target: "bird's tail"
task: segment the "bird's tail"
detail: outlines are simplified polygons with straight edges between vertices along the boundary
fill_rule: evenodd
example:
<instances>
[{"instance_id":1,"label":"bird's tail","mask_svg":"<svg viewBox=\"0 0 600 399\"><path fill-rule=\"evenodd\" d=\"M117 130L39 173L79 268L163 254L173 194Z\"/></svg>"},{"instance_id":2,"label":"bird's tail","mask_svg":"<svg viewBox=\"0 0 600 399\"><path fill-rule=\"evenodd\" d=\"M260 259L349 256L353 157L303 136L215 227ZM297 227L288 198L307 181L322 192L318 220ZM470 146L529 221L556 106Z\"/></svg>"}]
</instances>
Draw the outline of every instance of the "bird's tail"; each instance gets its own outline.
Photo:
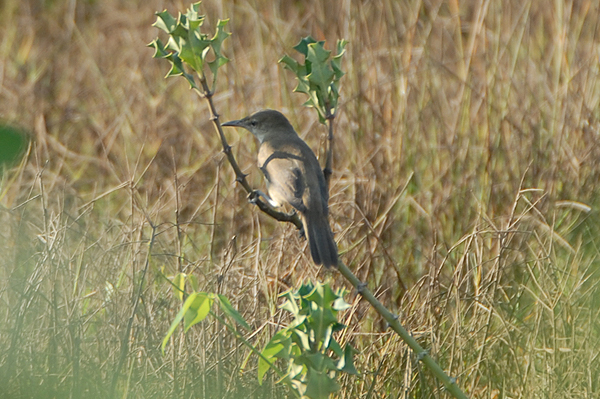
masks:
<instances>
[{"instance_id":1,"label":"bird's tail","mask_svg":"<svg viewBox=\"0 0 600 399\"><path fill-rule=\"evenodd\" d=\"M326 267L337 266L338 262L338 250L327 218L320 215L317 217L311 218L303 217L302 219L312 258L314 262L318 265L322 264Z\"/></svg>"}]
</instances>

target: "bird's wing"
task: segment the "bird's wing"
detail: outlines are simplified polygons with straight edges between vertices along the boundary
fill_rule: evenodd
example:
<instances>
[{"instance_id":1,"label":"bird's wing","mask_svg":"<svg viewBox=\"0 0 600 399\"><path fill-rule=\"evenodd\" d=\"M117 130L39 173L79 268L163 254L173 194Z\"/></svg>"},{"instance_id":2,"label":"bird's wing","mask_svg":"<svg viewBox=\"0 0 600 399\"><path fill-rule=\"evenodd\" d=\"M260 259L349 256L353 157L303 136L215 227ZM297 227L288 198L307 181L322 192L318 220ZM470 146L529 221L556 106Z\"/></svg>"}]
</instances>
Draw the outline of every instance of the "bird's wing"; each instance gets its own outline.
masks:
<instances>
[{"instance_id":1,"label":"bird's wing","mask_svg":"<svg viewBox=\"0 0 600 399\"><path fill-rule=\"evenodd\" d=\"M279 151L275 151L264 161L260 167L268 183L268 191L273 200L281 204L287 202L298 211L302 212L306 212L306 205L303 201L303 195L306 188L306 183L304 179L302 165L295 155L288 153Z\"/></svg>"}]
</instances>

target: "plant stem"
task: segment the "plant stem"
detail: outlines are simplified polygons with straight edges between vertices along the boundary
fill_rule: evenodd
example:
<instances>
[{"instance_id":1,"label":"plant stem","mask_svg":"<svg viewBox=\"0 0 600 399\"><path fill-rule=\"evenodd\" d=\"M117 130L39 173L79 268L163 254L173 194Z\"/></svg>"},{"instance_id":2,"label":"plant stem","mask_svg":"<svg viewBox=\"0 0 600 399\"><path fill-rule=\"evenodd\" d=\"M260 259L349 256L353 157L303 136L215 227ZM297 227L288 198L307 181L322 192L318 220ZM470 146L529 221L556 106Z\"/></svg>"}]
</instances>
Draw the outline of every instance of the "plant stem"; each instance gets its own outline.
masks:
<instances>
[{"instance_id":1,"label":"plant stem","mask_svg":"<svg viewBox=\"0 0 600 399\"><path fill-rule=\"evenodd\" d=\"M448 391L457 399L467 399L467 397L460 389L456 383L455 379L448 376L445 372L408 332L400 323L397 316L393 314L380 302L366 286L366 284L361 282L341 260L338 265L338 269L343 276L353 285L364 299L387 321L389 325L416 354L418 359L440 380L441 380Z\"/></svg>"}]
</instances>

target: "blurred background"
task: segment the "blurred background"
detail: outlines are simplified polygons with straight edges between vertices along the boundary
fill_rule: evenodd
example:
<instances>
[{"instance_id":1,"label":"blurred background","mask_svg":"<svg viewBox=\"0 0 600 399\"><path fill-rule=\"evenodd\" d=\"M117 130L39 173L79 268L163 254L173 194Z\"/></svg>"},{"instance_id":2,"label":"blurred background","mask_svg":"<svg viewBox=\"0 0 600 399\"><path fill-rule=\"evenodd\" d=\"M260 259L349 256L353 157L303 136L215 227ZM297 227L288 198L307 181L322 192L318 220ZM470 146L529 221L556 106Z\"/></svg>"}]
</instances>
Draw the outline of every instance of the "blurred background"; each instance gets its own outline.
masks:
<instances>
[{"instance_id":1,"label":"blurred background","mask_svg":"<svg viewBox=\"0 0 600 399\"><path fill-rule=\"evenodd\" d=\"M331 222L343 260L393 312L468 395L474 398L597 397L600 391L599 248L600 113L599 108L600 5L598 1L415 1L214 1L204 1L205 32L212 35L218 19L230 19L223 53L231 60L220 72L213 101L223 122L267 107L281 110L322 160L327 131L314 110L303 107L304 95L293 93L295 78L277 62L305 36L311 35L334 51L338 38L350 41L342 63L341 102L335 122L334 167L330 203ZM255 330L245 336L260 349L288 318L278 307L279 294L310 279L329 280L333 286L349 288L345 299L352 304L342 321L350 327L338 340L355 346L358 377L342 378L339 398L437 398L449 396L409 349L337 274L315 267L295 227L270 220L249 203L225 159L206 104L182 78L163 79L170 67L146 47L160 32L152 26L157 11L184 12L191 4L179 1L53 0L3 0L0 5L0 140L9 140L6 132L25 134L24 155L2 166L0 204L0 398L167 398L283 398L290 394L271 376L259 387L256 375L257 358L211 317L185 334L178 330L162 355L159 345L181 305L165 278L180 272L197 276L201 290L225 294ZM263 177L255 165L257 145L250 133L230 128L225 132L237 159L253 187L264 189Z\"/></svg>"}]
</instances>

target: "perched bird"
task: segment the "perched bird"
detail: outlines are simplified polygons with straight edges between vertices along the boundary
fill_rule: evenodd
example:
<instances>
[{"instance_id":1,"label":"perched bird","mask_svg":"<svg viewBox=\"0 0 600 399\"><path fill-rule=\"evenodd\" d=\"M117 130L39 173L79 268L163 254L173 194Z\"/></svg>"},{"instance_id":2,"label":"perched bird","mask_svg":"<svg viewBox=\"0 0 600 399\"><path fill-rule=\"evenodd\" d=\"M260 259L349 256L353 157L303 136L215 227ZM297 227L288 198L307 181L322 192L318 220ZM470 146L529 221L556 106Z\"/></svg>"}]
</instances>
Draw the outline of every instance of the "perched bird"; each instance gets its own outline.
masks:
<instances>
[{"instance_id":1,"label":"perched bird","mask_svg":"<svg viewBox=\"0 0 600 399\"><path fill-rule=\"evenodd\" d=\"M329 267L338 265L338 252L328 220L328 189L323 172L314 153L306 143L301 139L285 116L276 110L263 110L242 119L228 122L221 125L245 128L257 138L260 144L258 155L258 165L266 179L270 198L266 198L271 205L278 206L288 203L300 214L312 257L316 264Z\"/></svg>"}]
</instances>

